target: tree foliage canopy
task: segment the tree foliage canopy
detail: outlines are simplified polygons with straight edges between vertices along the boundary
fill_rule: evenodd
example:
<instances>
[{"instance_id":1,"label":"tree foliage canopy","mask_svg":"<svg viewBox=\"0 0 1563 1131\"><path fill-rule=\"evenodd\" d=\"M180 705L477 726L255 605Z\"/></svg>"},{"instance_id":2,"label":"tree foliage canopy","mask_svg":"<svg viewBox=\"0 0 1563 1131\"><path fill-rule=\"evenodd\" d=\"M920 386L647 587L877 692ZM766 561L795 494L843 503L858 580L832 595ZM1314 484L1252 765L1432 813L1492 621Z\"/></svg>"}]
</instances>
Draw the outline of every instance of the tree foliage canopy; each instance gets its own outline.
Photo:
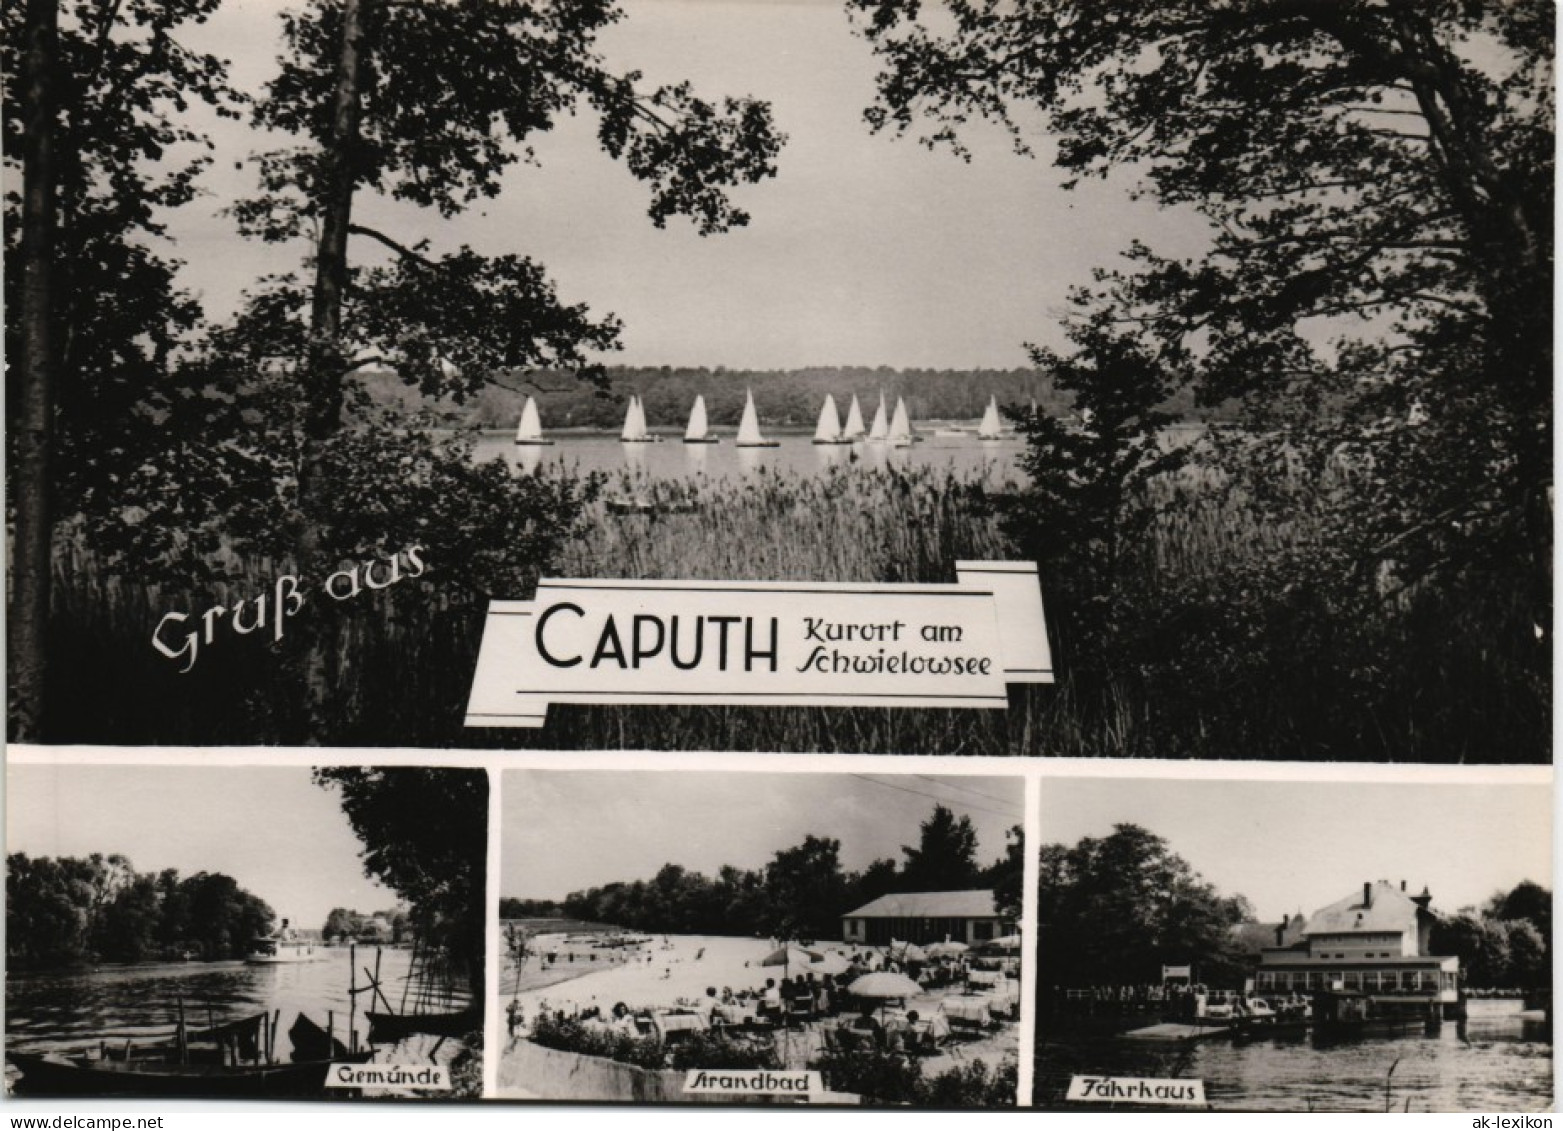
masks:
<instances>
[{"instance_id":1,"label":"tree foliage canopy","mask_svg":"<svg viewBox=\"0 0 1563 1131\"><path fill-rule=\"evenodd\" d=\"M922 824L919 847L904 849L907 859L904 869L888 858L874 861L860 872L847 872L840 863L840 840L808 834L801 843L777 851L763 869L744 869L725 864L713 878L669 862L650 880L622 881L570 894L556 910L569 917L651 931L689 933L734 934L823 939L839 938L842 915L883 895L899 892L967 889L980 886L994 887L1000 913L1019 919L1024 847L1019 826L1010 830L1005 853L985 868L975 864L976 841L969 817L958 818L940 804ZM521 910L532 901L509 900L512 910Z\"/></svg>"},{"instance_id":2,"label":"tree foliage canopy","mask_svg":"<svg viewBox=\"0 0 1563 1131\"><path fill-rule=\"evenodd\" d=\"M1252 911L1242 896L1222 896L1206 882L1161 838L1134 824L1119 824L1107 838L1084 838L1076 846L1050 845L1042 847L1038 919L1042 950L1048 957L1048 977L1057 985L1159 983L1162 966L1194 964L1200 981L1215 984L1241 969L1241 955L1231 927L1252 919Z\"/></svg>"},{"instance_id":3,"label":"tree foliage canopy","mask_svg":"<svg viewBox=\"0 0 1563 1131\"><path fill-rule=\"evenodd\" d=\"M1545 733L1546 635L1550 621L1554 116L1554 10L1542 0L1260 0L1256 2L1123 4L1105 0L952 0L936 3L848 0L848 8L883 63L870 126L966 153L966 133L978 120L1000 125L1023 153L1044 133L1070 188L1115 177L1166 207L1204 218L1204 249L1178 258L1135 242L1119 266L1082 281L1068 314L1070 353L1037 355L1077 387L1082 407L1106 408L1115 394L1134 411L1102 426L1026 425L1035 484L1026 545L1076 546L1071 599L1123 604L1127 620L1162 609L1155 635L1209 634L1183 683L1330 685L1329 699L1363 704L1343 733L1318 733L1305 706L1286 722L1309 755L1361 756L1407 699L1438 700L1456 668L1480 668L1498 650L1511 707L1453 729L1424 721L1409 750L1391 735L1392 756L1426 756L1425 743L1535 742ZM1124 595L1115 561L1145 509L1117 505L1156 470L1154 392L1191 388L1205 405L1239 405L1243 428L1214 430L1196 456L1229 520L1280 532L1275 544L1209 563L1184 591ZM1094 655L1063 658L1152 683L1142 697L1175 715L1159 660L1118 637ZM1201 525L1175 475L1154 509ZM1449 658L1449 670L1383 661L1399 649L1425 656L1433 646ZM1214 703L1183 734L1232 729ZM1515 740L1491 737L1503 718L1523 719ZM1238 606L1210 607L1218 593L1240 593ZM1081 616L1088 636L1101 630L1101 617ZM1266 660L1273 646L1295 660ZM1089 519L1083 540L1069 523Z\"/></svg>"},{"instance_id":4,"label":"tree foliage canopy","mask_svg":"<svg viewBox=\"0 0 1563 1131\"><path fill-rule=\"evenodd\" d=\"M412 927L423 946L463 964L476 1001L482 1001L488 830L488 780L482 770L432 769L413 767L333 767L315 770L316 784L338 791L342 809L363 847L361 856L366 874L383 882L407 902Z\"/></svg>"},{"instance_id":5,"label":"tree foliage canopy","mask_svg":"<svg viewBox=\"0 0 1563 1131\"><path fill-rule=\"evenodd\" d=\"M179 34L213 14L220 0L126 0L118 4L65 0L59 6L58 52L54 67L56 218L52 255L55 280L51 326L57 363L54 379L55 506L62 515L84 517L89 533L110 536L124 526L123 507L143 463L166 443L169 420L189 406L169 372L175 352L200 322L199 306L174 282L178 262L167 254L165 215L197 198L197 176L209 162L211 143L189 123L188 109L202 103L223 118L237 118L243 100L229 88L223 62L182 46ZM24 5L11 4L0 13L4 152L10 185L18 185L28 107L23 81ZM21 357L21 272L5 273L6 355ZM6 263L15 265L22 235L21 196L12 186L5 195ZM8 408L15 412L19 381L7 380ZM197 431L205 421L198 413L189 423Z\"/></svg>"},{"instance_id":6,"label":"tree foliage canopy","mask_svg":"<svg viewBox=\"0 0 1563 1131\"><path fill-rule=\"evenodd\" d=\"M49 969L85 962L135 962L153 959L178 959L191 952L208 960L238 959L249 951L255 939L270 932L276 918L268 905L224 874L201 872L183 878L172 868L157 874L137 873L124 855L50 858L13 853L6 860L6 926L8 962L16 969Z\"/></svg>"}]
</instances>

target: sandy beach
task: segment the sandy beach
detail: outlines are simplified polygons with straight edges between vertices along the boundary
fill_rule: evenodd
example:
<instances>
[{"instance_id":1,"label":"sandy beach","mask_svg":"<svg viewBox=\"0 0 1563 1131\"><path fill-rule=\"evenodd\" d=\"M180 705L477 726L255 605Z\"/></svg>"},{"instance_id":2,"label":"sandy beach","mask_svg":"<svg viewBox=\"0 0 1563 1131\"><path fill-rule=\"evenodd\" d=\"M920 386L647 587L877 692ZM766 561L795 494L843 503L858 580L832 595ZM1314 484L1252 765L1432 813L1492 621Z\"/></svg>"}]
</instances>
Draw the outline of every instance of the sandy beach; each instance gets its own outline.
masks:
<instances>
[{"instance_id":1,"label":"sandy beach","mask_svg":"<svg viewBox=\"0 0 1563 1131\"><path fill-rule=\"evenodd\" d=\"M774 940L723 936L656 936L629 955L629 960L603 967L601 959L582 972L579 957L575 963L556 962L552 969L544 970L540 958L530 957L519 994L513 991L515 976L513 966L502 983L501 1009L515 999L528 1019L542 1010L562 1010L569 1014L597 1007L605 1016L620 1001L633 1010L665 1008L704 997L708 989L737 991L763 987L766 981L804 972L760 963L778 947ZM961 1043L922 1061L926 1074L935 1075L955 1065L984 1060L992 1067L1018 1054L1018 1025L1010 1022L994 1033ZM788 1066L801 1067L821 1051L820 1025L786 1033L778 1040ZM945 989L909 998L904 1005L928 1018L953 991ZM876 949L826 942L809 947L816 952L850 953ZM547 951L549 935L534 939L534 950Z\"/></svg>"}]
</instances>

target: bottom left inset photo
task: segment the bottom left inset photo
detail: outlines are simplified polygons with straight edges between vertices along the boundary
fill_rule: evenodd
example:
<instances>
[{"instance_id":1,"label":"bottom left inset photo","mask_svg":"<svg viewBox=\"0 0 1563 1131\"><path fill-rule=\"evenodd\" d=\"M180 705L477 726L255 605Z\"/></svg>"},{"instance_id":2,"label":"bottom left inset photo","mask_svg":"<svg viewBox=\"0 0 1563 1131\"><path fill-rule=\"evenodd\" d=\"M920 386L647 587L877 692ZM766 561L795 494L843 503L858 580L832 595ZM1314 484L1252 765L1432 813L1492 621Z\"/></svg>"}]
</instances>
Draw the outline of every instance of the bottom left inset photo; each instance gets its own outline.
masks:
<instances>
[{"instance_id":1,"label":"bottom left inset photo","mask_svg":"<svg viewBox=\"0 0 1563 1131\"><path fill-rule=\"evenodd\" d=\"M6 1092L17 1096L118 1097L346 1098L360 1095L475 1099L481 1097L488 781L485 769L345 766L11 763L6 775Z\"/></svg>"}]
</instances>

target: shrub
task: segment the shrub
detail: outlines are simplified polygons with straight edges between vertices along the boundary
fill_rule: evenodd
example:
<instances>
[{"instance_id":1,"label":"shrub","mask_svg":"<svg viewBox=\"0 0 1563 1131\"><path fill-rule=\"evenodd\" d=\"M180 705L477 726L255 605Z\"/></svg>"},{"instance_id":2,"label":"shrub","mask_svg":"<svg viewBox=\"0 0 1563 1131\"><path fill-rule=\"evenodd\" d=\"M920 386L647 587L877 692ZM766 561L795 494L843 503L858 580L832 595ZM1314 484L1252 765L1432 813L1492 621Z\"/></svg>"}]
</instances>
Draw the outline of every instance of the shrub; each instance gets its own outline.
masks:
<instances>
[{"instance_id":1,"label":"shrub","mask_svg":"<svg viewBox=\"0 0 1563 1131\"><path fill-rule=\"evenodd\" d=\"M670 1056L671 1067L682 1070L695 1069L773 1069L783 1067L772 1039L768 1037L742 1038L714 1031L693 1034L672 1049Z\"/></svg>"},{"instance_id":2,"label":"shrub","mask_svg":"<svg viewBox=\"0 0 1563 1131\"><path fill-rule=\"evenodd\" d=\"M872 1105L907 1104L918 1102L919 1086L923 1083L921 1065L903 1055L876 1049L862 1049L848 1052L824 1051L812 1066L821 1071L825 1085L833 1091L857 1094Z\"/></svg>"},{"instance_id":3,"label":"shrub","mask_svg":"<svg viewBox=\"0 0 1563 1131\"><path fill-rule=\"evenodd\" d=\"M983 1060L952 1068L934 1077L921 1081L916 1091L916 1103L921 1106L962 1109L1015 1107L1018 1087L1018 1065L1008 1060L991 1073Z\"/></svg>"},{"instance_id":4,"label":"shrub","mask_svg":"<svg viewBox=\"0 0 1563 1131\"><path fill-rule=\"evenodd\" d=\"M664 1046L656 1037L639 1037L585 1026L577 1020L539 1017L533 1028L532 1041L545 1047L599 1057L650 1069L659 1069L665 1066Z\"/></svg>"}]
</instances>

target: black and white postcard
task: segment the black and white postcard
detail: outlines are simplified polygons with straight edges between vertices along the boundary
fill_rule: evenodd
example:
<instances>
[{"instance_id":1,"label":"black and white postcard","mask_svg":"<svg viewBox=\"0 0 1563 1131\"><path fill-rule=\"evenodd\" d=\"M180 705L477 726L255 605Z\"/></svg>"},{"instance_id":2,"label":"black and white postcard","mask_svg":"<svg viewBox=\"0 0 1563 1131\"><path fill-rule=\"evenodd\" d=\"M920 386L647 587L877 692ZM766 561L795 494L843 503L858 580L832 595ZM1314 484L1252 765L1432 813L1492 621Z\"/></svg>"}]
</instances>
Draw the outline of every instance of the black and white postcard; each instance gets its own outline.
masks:
<instances>
[{"instance_id":1,"label":"black and white postcard","mask_svg":"<svg viewBox=\"0 0 1563 1131\"><path fill-rule=\"evenodd\" d=\"M570 1101L1285 1110L1541 1110L1552 1095L1549 807L1553 758L1555 18L1546 0L18 0L2 8L7 702L7 1093L58 1094L89 1079L123 1089ZM1123 889L1150 856L1193 892L1188 921L1166 926ZM935 831L961 874L916 878ZM1330 1033L1411 1025L1424 1034L1319 1044ZM825 890L786 894L788 868L812 861Z\"/></svg>"},{"instance_id":2,"label":"black and white postcard","mask_svg":"<svg viewBox=\"0 0 1563 1131\"><path fill-rule=\"evenodd\" d=\"M1035 1103L1050 1110L1216 1110L1262 1112L1512 1112L1552 1110L1555 1085L1552 1033L1552 795L1550 778L1418 782L1414 778L1313 780L1122 777L1053 779L1043 782L1038 907L1039 981Z\"/></svg>"},{"instance_id":3,"label":"black and white postcard","mask_svg":"<svg viewBox=\"0 0 1563 1131\"><path fill-rule=\"evenodd\" d=\"M962 1108L1013 1107L1019 1080L1024 859L1024 780L1013 776L715 771L515 771L502 775L501 877L504 966L496 994L507 1024L499 1052L499 1097L608 1103L766 1102Z\"/></svg>"},{"instance_id":4,"label":"black and white postcard","mask_svg":"<svg viewBox=\"0 0 1563 1131\"><path fill-rule=\"evenodd\" d=\"M6 1092L18 1097L178 1099L480 1098L481 1094L488 789L484 770L400 766L385 768L32 761L8 766L6 785Z\"/></svg>"}]
</instances>

